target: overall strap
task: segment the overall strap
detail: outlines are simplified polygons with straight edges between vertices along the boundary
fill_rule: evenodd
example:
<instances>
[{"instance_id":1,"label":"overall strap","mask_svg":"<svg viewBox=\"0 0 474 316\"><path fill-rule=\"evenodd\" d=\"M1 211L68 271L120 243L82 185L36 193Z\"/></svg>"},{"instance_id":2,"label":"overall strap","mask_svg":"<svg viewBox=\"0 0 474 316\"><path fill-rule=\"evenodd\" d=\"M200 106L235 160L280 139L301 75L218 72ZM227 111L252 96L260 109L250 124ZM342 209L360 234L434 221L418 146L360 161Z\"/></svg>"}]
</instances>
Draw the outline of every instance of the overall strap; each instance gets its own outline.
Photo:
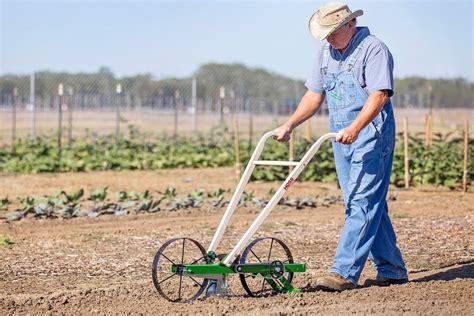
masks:
<instances>
[{"instance_id":1,"label":"overall strap","mask_svg":"<svg viewBox=\"0 0 474 316\"><path fill-rule=\"evenodd\" d=\"M322 54L322 71L324 75L326 75L328 67L330 54L329 45L329 43L326 43L324 46Z\"/></svg>"},{"instance_id":2,"label":"overall strap","mask_svg":"<svg viewBox=\"0 0 474 316\"><path fill-rule=\"evenodd\" d=\"M362 50L364 43L366 40L370 35L368 35L362 40L354 51L351 55L349 59L348 66L348 71L351 71L353 68Z\"/></svg>"}]
</instances>

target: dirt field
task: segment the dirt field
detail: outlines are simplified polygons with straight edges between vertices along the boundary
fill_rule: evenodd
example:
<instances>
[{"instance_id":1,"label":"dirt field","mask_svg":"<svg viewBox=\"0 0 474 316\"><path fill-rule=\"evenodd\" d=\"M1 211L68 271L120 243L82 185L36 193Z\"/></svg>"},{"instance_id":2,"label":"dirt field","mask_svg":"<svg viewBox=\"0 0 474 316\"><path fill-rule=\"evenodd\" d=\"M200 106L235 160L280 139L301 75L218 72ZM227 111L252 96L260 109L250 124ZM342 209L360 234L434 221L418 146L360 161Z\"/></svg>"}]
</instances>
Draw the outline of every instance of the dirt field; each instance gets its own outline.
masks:
<instances>
[{"instance_id":1,"label":"dirt field","mask_svg":"<svg viewBox=\"0 0 474 316\"><path fill-rule=\"evenodd\" d=\"M121 217L105 216L94 219L88 218L44 220L27 219L19 222L0 223L0 233L10 236L13 244L0 247L0 314L112 314L210 314L331 314L439 314L472 315L474 311L474 199L473 186L466 194L432 187L421 187L408 190L392 188L389 193L389 206L399 244L409 269L411 283L384 288L363 286L366 279L376 274L369 261L359 283L359 289L338 293L317 292L313 287L317 277L323 275L330 265L344 217L342 204L299 210L278 205L258 232L257 236L273 236L283 240L290 248L296 261L308 263L308 272L295 275L294 283L306 291L300 294L286 294L263 298L243 297L244 292L236 276L231 278L233 296L226 298L201 298L191 303L173 304L162 299L154 288L151 277L151 263L157 248L167 240L175 236L193 237L207 247L225 209L205 205L198 209L160 212L154 214L132 215ZM0 175L0 196L20 197L32 194L51 194L60 189L71 191L83 187L88 193L95 188L108 185L111 192L122 190L163 190L169 185L177 186L178 195L186 195L193 188L215 189L219 187L234 189L236 182L234 170L230 168L191 170L171 170L152 172L103 172L76 174L23 175ZM229 250L253 220L260 209L249 205L237 210L220 248L223 253ZM335 183L296 183L289 192L290 196L332 196L340 194ZM271 187L277 187L277 183L251 183L248 189L254 189L256 195L264 196Z\"/></svg>"}]
</instances>

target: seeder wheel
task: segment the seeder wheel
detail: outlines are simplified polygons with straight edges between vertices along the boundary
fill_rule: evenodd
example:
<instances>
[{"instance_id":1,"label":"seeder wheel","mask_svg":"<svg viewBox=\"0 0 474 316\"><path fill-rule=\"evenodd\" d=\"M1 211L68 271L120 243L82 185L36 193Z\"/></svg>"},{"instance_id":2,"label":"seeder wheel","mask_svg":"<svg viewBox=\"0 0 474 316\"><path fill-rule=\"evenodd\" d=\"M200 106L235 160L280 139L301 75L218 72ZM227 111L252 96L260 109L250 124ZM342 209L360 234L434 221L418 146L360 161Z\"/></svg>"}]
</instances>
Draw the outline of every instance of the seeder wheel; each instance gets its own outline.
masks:
<instances>
[{"instance_id":1,"label":"seeder wheel","mask_svg":"<svg viewBox=\"0 0 474 316\"><path fill-rule=\"evenodd\" d=\"M277 265L279 266L286 263L294 263L292 255L289 249L281 240L270 237L263 237L253 240L244 250L240 258L240 264L251 263L268 263L273 262L272 265ZM243 287L249 296L256 297L267 296L276 294L270 285L261 274L249 273L244 274L240 274L240 279ZM290 284L293 278L293 272L287 272L283 274ZM277 275L272 275L273 280L277 281Z\"/></svg>"},{"instance_id":2,"label":"seeder wheel","mask_svg":"<svg viewBox=\"0 0 474 316\"><path fill-rule=\"evenodd\" d=\"M193 300L200 296L202 292L206 289L208 283L207 279L198 278L187 274L182 270L183 265L190 264L204 264L209 263L205 250L200 243L192 239L180 237L172 239L163 244L157 252L153 260L152 271L153 282L159 294L170 302L188 302ZM176 272L171 271L172 265L176 266Z\"/></svg>"}]
</instances>

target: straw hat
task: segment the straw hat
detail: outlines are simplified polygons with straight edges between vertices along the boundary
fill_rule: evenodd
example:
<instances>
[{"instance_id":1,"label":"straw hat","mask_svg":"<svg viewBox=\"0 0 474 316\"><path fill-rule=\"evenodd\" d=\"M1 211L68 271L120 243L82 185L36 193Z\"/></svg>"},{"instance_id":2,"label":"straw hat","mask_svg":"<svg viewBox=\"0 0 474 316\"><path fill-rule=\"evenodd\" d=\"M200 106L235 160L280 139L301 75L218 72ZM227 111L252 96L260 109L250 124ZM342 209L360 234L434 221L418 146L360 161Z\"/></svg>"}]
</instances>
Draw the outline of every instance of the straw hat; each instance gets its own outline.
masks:
<instances>
[{"instance_id":1,"label":"straw hat","mask_svg":"<svg viewBox=\"0 0 474 316\"><path fill-rule=\"evenodd\" d=\"M363 10L358 10L354 12L351 11L346 4L332 2L322 5L319 10L312 15L309 20L309 30L312 35L313 36L318 39L323 40L342 26L347 22L359 16L363 15Z\"/></svg>"}]
</instances>

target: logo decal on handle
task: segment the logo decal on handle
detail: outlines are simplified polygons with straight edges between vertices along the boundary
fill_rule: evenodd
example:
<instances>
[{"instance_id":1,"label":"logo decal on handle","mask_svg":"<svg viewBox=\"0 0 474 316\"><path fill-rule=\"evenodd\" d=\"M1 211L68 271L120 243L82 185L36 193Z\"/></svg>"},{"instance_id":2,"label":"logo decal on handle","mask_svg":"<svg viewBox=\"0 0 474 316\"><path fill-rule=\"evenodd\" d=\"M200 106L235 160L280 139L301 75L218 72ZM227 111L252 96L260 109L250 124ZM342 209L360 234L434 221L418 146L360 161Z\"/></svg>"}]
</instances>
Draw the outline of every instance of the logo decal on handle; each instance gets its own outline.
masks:
<instances>
[{"instance_id":1,"label":"logo decal on handle","mask_svg":"<svg viewBox=\"0 0 474 316\"><path fill-rule=\"evenodd\" d=\"M284 190L286 190L287 191L291 186L294 182L296 180L292 177L291 177L284 186Z\"/></svg>"}]
</instances>

